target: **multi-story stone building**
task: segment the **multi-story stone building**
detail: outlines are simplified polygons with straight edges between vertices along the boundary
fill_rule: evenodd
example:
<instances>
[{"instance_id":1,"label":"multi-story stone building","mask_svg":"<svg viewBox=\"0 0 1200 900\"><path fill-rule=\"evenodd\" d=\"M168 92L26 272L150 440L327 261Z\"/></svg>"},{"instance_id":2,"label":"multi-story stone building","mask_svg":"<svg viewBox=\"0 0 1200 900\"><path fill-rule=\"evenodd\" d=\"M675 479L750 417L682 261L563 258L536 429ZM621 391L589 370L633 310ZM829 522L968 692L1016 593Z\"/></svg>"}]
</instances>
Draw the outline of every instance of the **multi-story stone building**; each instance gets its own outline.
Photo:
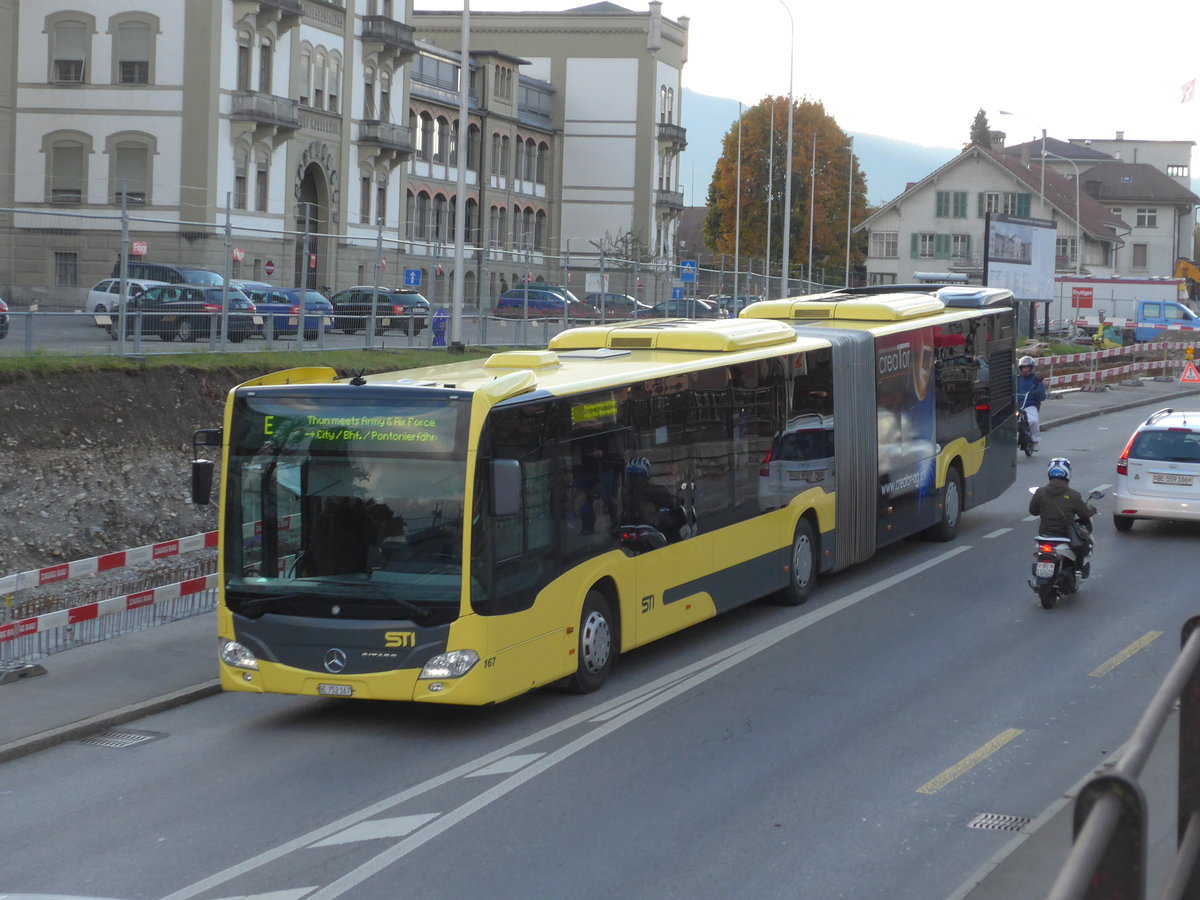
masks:
<instances>
[{"instance_id":1,"label":"multi-story stone building","mask_svg":"<svg viewBox=\"0 0 1200 900\"><path fill-rule=\"evenodd\" d=\"M680 72L686 56L686 21L665 19L656 0L641 14L604 3L567 13L473 14L466 152L459 156L457 14L413 14L411 0L110 0L48 0L37 5L0 0L0 26L8 36L9 76L0 80L0 283L12 299L77 302L92 282L109 274L122 249L121 210L130 215L130 252L157 261L202 264L237 278L336 287L373 280L396 285L406 269L419 269L427 291L436 294L449 281L459 160L465 165L467 301L493 296L501 279L533 276L558 281L567 261L558 250L580 251L609 233L631 232L647 249L647 265L668 262L675 219L681 203L675 157L685 138L679 123Z\"/></svg>"}]
</instances>

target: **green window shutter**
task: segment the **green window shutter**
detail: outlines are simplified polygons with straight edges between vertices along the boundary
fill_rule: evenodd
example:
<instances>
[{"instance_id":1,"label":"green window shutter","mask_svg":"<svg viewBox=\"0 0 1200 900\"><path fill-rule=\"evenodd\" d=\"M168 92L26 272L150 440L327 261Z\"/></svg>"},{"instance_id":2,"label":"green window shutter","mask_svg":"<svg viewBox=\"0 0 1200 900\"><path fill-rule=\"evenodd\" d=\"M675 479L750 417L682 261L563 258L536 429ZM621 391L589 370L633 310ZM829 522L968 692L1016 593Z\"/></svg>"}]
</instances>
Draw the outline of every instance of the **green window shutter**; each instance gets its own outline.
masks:
<instances>
[{"instance_id":1,"label":"green window shutter","mask_svg":"<svg viewBox=\"0 0 1200 900\"><path fill-rule=\"evenodd\" d=\"M919 248L919 235L915 232L911 234L911 258L918 258Z\"/></svg>"},{"instance_id":2,"label":"green window shutter","mask_svg":"<svg viewBox=\"0 0 1200 900\"><path fill-rule=\"evenodd\" d=\"M947 192L941 191L936 193L935 217L940 218L948 216L947 209L946 210L948 196Z\"/></svg>"},{"instance_id":3,"label":"green window shutter","mask_svg":"<svg viewBox=\"0 0 1200 900\"><path fill-rule=\"evenodd\" d=\"M963 191L954 193L954 218L966 218L967 214L967 192Z\"/></svg>"},{"instance_id":4,"label":"green window shutter","mask_svg":"<svg viewBox=\"0 0 1200 900\"><path fill-rule=\"evenodd\" d=\"M949 257L949 251L950 239L949 235L943 234L937 234L935 237L935 258L944 259Z\"/></svg>"},{"instance_id":5,"label":"green window shutter","mask_svg":"<svg viewBox=\"0 0 1200 900\"><path fill-rule=\"evenodd\" d=\"M977 215L981 218L985 217L986 213L986 192L979 192L977 195L978 204Z\"/></svg>"},{"instance_id":6,"label":"green window shutter","mask_svg":"<svg viewBox=\"0 0 1200 900\"><path fill-rule=\"evenodd\" d=\"M963 251L969 259L971 251L971 235L965 235L962 246L963 247Z\"/></svg>"},{"instance_id":7,"label":"green window shutter","mask_svg":"<svg viewBox=\"0 0 1200 900\"><path fill-rule=\"evenodd\" d=\"M1027 193L1023 193L1018 196L1017 209L1017 215L1023 217L1029 217L1030 213L1031 199L1031 195Z\"/></svg>"}]
</instances>

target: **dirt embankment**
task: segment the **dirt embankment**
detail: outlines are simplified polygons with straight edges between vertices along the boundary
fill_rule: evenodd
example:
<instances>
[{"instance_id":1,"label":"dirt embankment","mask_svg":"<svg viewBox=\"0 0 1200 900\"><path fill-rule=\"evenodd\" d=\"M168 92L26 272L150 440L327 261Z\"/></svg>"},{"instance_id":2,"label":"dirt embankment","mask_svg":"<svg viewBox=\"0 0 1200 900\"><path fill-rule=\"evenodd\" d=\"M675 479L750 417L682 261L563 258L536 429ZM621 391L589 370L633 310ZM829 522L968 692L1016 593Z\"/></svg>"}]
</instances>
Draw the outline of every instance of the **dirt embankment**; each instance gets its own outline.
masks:
<instances>
[{"instance_id":1,"label":"dirt embankment","mask_svg":"<svg viewBox=\"0 0 1200 900\"><path fill-rule=\"evenodd\" d=\"M193 507L189 494L192 433L198 428L219 426L226 392L236 384L262 373L256 370L189 371L182 368L63 374L54 376L16 375L0 380L0 576L215 529L217 507Z\"/></svg>"}]
</instances>

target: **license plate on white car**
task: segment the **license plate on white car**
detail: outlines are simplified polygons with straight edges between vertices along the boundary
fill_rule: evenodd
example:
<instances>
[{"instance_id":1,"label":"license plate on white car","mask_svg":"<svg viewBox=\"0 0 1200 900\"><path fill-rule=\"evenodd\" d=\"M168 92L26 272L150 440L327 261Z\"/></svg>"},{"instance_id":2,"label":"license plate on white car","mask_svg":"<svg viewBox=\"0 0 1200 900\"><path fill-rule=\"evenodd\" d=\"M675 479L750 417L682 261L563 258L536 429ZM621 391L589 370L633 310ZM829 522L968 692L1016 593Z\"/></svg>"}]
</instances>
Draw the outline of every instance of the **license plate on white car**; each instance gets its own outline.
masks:
<instances>
[{"instance_id":1,"label":"license plate on white car","mask_svg":"<svg viewBox=\"0 0 1200 900\"><path fill-rule=\"evenodd\" d=\"M1052 562L1040 562L1035 563L1034 571L1035 577L1053 577L1056 565Z\"/></svg>"},{"instance_id":2,"label":"license plate on white car","mask_svg":"<svg viewBox=\"0 0 1200 900\"><path fill-rule=\"evenodd\" d=\"M1193 475L1170 473L1153 473L1152 478L1153 483L1158 484L1176 485L1189 486L1193 485Z\"/></svg>"},{"instance_id":3,"label":"license plate on white car","mask_svg":"<svg viewBox=\"0 0 1200 900\"><path fill-rule=\"evenodd\" d=\"M353 693L353 689L351 685L323 683L318 684L318 694L328 696L350 697Z\"/></svg>"}]
</instances>

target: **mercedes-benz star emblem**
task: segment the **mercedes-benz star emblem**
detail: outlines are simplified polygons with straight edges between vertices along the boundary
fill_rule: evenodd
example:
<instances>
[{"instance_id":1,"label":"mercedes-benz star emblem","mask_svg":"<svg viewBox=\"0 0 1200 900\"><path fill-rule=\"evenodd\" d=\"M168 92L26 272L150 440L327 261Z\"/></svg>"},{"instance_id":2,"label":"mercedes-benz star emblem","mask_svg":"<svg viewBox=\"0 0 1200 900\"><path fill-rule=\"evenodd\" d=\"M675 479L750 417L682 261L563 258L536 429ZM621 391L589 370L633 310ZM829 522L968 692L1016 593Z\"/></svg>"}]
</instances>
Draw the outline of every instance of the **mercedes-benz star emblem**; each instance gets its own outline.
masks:
<instances>
[{"instance_id":1,"label":"mercedes-benz star emblem","mask_svg":"<svg viewBox=\"0 0 1200 900\"><path fill-rule=\"evenodd\" d=\"M324 666L328 672L335 674L339 674L346 668L347 656L343 650L336 648L332 648L326 652L324 659Z\"/></svg>"}]
</instances>

